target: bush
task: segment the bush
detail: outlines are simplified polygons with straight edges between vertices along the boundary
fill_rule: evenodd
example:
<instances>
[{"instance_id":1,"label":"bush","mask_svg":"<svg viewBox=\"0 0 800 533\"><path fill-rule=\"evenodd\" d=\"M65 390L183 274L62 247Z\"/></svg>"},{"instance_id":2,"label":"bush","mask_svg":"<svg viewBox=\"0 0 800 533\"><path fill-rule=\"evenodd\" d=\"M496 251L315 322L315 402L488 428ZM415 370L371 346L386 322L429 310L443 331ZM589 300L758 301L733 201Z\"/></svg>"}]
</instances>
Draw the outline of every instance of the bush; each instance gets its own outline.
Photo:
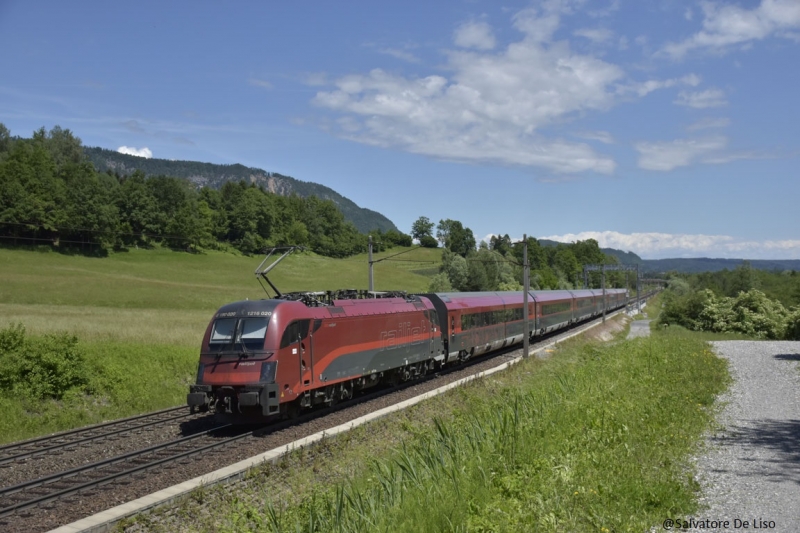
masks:
<instances>
[{"instance_id":1,"label":"bush","mask_svg":"<svg viewBox=\"0 0 800 533\"><path fill-rule=\"evenodd\" d=\"M665 297L665 304L659 320L661 324L672 324L684 326L689 330L725 333L739 333L759 339L773 339L792 338L800 329L792 317L800 314L796 313L790 316L780 302L772 300L760 291L753 289L746 292L741 292L735 298L725 297L719 298L709 289L687 294L679 294L671 291L672 287Z\"/></svg>"},{"instance_id":2,"label":"bush","mask_svg":"<svg viewBox=\"0 0 800 533\"><path fill-rule=\"evenodd\" d=\"M788 318L785 336L786 340L800 340L800 306L792 311Z\"/></svg>"},{"instance_id":3,"label":"bush","mask_svg":"<svg viewBox=\"0 0 800 533\"><path fill-rule=\"evenodd\" d=\"M0 391L4 393L20 394L39 399L61 399L70 390L88 392L89 379L87 369L83 355L77 346L77 337L64 333L51 334L36 338L26 338L25 328L19 323L0 331Z\"/></svg>"},{"instance_id":4,"label":"bush","mask_svg":"<svg viewBox=\"0 0 800 533\"><path fill-rule=\"evenodd\" d=\"M422 247L431 248L438 248L438 243L437 239L429 235L425 235L419 238L419 242Z\"/></svg>"}]
</instances>

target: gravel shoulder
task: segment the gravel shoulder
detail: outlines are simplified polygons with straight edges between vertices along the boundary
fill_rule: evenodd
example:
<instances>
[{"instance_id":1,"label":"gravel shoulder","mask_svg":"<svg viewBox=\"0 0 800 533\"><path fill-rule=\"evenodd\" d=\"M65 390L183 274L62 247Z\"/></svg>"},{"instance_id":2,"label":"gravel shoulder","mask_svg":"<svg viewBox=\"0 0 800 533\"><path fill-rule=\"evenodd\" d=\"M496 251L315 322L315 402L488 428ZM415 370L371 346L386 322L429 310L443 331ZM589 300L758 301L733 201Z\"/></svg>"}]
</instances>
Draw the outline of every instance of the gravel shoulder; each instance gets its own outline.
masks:
<instances>
[{"instance_id":1,"label":"gravel shoulder","mask_svg":"<svg viewBox=\"0 0 800 533\"><path fill-rule=\"evenodd\" d=\"M722 407L718 420L720 427L708 437L706 450L696 460L697 479L702 489L701 504L703 508L694 519L729 521L728 527L691 529L694 531L737 531L745 528L743 522L749 522L747 529L758 528L784 532L800 532L800 342L768 341L721 341L712 343L718 355L728 360L734 381L729 391L720 398Z\"/></svg>"},{"instance_id":2,"label":"gravel shoulder","mask_svg":"<svg viewBox=\"0 0 800 533\"><path fill-rule=\"evenodd\" d=\"M639 337L646 337L650 335L650 326L651 320L638 320L631 322L630 329L628 334L627 339L631 339Z\"/></svg>"}]
</instances>

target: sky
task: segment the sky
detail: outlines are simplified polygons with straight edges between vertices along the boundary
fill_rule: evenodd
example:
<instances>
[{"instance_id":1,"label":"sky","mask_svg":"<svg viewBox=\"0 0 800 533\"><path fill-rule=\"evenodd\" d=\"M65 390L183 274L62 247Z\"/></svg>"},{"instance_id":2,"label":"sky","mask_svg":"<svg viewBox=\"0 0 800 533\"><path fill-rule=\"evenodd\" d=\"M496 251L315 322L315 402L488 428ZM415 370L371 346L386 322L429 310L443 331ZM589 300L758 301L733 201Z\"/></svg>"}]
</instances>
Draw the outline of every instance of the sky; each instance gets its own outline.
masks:
<instances>
[{"instance_id":1,"label":"sky","mask_svg":"<svg viewBox=\"0 0 800 533\"><path fill-rule=\"evenodd\" d=\"M502 233L519 240L524 234L566 242L594 238L603 246L632 251L647 259L670 257L800 258L800 0L753 0L734 2L658 0L596 0L388 2L346 1L275 2L145 1L139 2L0 0L0 120L13 134L28 138L40 126L70 128L85 144L151 157L244 165L324 184L359 204L384 214L407 234L417 217L460 220L480 240Z\"/></svg>"}]
</instances>

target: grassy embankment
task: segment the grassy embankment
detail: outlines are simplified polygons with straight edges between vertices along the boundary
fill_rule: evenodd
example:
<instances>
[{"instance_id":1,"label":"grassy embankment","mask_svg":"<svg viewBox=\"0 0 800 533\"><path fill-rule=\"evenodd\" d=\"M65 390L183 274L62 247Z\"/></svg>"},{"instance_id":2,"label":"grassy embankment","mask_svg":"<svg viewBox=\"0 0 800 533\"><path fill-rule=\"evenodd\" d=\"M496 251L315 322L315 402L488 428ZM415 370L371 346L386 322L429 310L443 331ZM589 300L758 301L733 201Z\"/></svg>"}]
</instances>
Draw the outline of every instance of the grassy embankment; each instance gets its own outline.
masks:
<instances>
[{"instance_id":1,"label":"grassy embankment","mask_svg":"<svg viewBox=\"0 0 800 533\"><path fill-rule=\"evenodd\" d=\"M515 367L330 440L314 448L295 452L276 465L266 465L252 472L243 485L196 491L171 518L139 517L137 524L156 531L317 531L321 532L530 531L644 531L668 517L687 516L698 508L688 459L713 419L715 397L729 381L726 365L710 351L706 343L684 332L667 330L646 338L602 344L582 338L563 343L548 360L530 359Z\"/></svg>"},{"instance_id":2,"label":"grassy embankment","mask_svg":"<svg viewBox=\"0 0 800 533\"><path fill-rule=\"evenodd\" d=\"M50 251L0 249L0 329L21 322L31 337L65 331L78 337L78 349L84 354L95 395L70 394L59 400L36 400L0 391L0 443L180 404L184 402L189 383L194 379L200 341L211 315L220 306L231 301L266 297L252 274L262 258L211 252L199 256L163 250L133 250L103 258L64 255ZM338 261L309 254L294 254L274 270L271 279L281 291L367 288L366 254ZM375 265L375 289L427 290L428 278L412 271L432 264L387 261ZM438 262L441 251L418 249L398 258ZM376 258L385 257L403 249L376 254Z\"/></svg>"}]
</instances>

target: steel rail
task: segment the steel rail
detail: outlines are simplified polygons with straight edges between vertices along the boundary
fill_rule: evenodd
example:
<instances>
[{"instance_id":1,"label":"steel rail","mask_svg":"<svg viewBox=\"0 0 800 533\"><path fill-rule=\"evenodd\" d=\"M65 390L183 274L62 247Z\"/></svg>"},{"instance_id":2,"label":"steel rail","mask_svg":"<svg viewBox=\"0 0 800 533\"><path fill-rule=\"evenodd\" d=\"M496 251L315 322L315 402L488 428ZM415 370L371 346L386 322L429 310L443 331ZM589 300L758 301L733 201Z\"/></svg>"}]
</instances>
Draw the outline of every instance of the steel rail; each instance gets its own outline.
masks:
<instances>
[{"instance_id":1,"label":"steel rail","mask_svg":"<svg viewBox=\"0 0 800 533\"><path fill-rule=\"evenodd\" d=\"M196 434L107 459L8 487L0 489L0 498L9 499L10 496L98 470L120 463L129 461L173 447L177 447L216 431L231 427L230 423ZM0 517L4 517L17 511L32 507L84 490L93 486L100 486L119 478L134 474L143 470L156 466L235 441L248 436L258 430L253 430L199 448L195 448L162 458L82 483L75 487L67 488L9 505L0 509Z\"/></svg>"},{"instance_id":2,"label":"steel rail","mask_svg":"<svg viewBox=\"0 0 800 533\"><path fill-rule=\"evenodd\" d=\"M187 418L194 415L187 413L172 416L167 418L163 418L132 426L126 426L120 421L118 425L124 425L118 429L63 442L61 442L47 446L41 446L34 449L3 457L0 457L0 465L18 461L24 459L41 455L57 450L90 442L103 439L117 435L171 422L183 418ZM49 439L41 439L38 443L45 443ZM182 406L179 410L186 410L186 406ZM78 434L81 432L77 431L73 434ZM89 434L92 430L86 430Z\"/></svg>"},{"instance_id":3,"label":"steel rail","mask_svg":"<svg viewBox=\"0 0 800 533\"><path fill-rule=\"evenodd\" d=\"M90 432L95 430L139 420L144 418L156 416L180 410L185 410L187 406L179 406L125 418L65 431L31 439L10 443L0 446L0 452L15 448L19 448L47 441L66 437L85 432Z\"/></svg>"}]
</instances>

